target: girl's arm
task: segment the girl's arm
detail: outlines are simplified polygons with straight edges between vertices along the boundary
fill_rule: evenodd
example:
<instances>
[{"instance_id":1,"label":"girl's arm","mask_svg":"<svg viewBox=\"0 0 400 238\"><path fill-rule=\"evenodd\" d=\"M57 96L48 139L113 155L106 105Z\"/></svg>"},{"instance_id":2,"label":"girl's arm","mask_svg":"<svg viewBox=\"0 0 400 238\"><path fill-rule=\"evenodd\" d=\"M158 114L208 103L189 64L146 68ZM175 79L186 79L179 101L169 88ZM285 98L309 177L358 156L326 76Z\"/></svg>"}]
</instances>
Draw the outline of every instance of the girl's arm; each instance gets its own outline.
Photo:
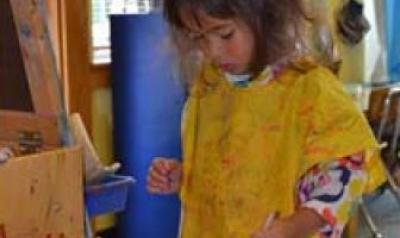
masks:
<instances>
[{"instance_id":1,"label":"girl's arm","mask_svg":"<svg viewBox=\"0 0 400 238\"><path fill-rule=\"evenodd\" d=\"M326 164L319 164L315 166L304 175L300 180L297 192L299 203L299 207L295 213L291 216L283 219L278 219L267 229L261 232L263 236L253 236L256 238L287 238L294 237L298 238L307 237L314 234L319 234L319 236L324 238L341 237L343 230L351 215L352 207L356 205L357 199L362 195L367 179L366 173L363 169L364 160L363 154L359 153L351 156L335 160Z\"/></svg>"}]
</instances>

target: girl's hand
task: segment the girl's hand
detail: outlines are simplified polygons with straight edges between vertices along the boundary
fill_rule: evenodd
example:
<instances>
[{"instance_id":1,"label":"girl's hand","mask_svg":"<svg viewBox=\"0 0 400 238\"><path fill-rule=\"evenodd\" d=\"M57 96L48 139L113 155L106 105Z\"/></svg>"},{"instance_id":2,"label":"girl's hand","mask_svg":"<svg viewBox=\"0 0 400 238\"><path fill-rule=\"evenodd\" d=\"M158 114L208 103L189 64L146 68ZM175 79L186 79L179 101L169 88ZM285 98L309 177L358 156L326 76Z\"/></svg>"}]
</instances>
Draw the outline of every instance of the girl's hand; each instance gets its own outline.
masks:
<instances>
[{"instance_id":1,"label":"girl's hand","mask_svg":"<svg viewBox=\"0 0 400 238\"><path fill-rule=\"evenodd\" d=\"M147 188L150 193L166 195L175 193L179 191L181 183L182 168L180 162L174 159L162 158L156 158L153 162L149 170L147 181Z\"/></svg>"},{"instance_id":2,"label":"girl's hand","mask_svg":"<svg viewBox=\"0 0 400 238\"><path fill-rule=\"evenodd\" d=\"M326 224L322 217L310 209L306 208L302 208L289 217L281 219L271 222L270 216L266 219L262 227L257 230L250 238L294 238L292 237L301 238L305 238L315 234Z\"/></svg>"}]
</instances>

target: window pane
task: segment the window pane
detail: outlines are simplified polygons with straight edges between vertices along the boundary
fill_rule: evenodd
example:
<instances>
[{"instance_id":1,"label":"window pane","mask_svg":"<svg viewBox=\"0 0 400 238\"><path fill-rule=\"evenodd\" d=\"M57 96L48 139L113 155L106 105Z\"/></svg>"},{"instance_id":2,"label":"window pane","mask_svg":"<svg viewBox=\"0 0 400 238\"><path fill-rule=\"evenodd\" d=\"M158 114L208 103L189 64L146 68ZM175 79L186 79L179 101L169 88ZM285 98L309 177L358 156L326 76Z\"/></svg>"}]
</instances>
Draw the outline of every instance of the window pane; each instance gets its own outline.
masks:
<instances>
[{"instance_id":1,"label":"window pane","mask_svg":"<svg viewBox=\"0 0 400 238\"><path fill-rule=\"evenodd\" d=\"M111 62L110 37L110 31L109 14L140 14L149 13L151 4L149 0L91 0L92 12L92 34L91 38L92 50L92 62L95 64L106 64Z\"/></svg>"}]
</instances>

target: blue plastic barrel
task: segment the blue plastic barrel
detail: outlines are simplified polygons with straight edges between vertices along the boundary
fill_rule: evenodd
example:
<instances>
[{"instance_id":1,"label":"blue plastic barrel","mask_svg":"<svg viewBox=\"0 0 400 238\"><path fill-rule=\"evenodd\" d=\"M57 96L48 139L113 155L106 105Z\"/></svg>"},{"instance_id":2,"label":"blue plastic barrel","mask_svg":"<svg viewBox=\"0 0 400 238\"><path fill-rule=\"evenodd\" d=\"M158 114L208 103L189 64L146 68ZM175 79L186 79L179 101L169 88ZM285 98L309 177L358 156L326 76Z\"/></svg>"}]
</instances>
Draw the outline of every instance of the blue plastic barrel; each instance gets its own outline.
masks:
<instances>
[{"instance_id":1,"label":"blue plastic barrel","mask_svg":"<svg viewBox=\"0 0 400 238\"><path fill-rule=\"evenodd\" d=\"M120 237L127 238L177 238L180 212L180 204L177 196L158 196L150 195L146 189L146 178L149 166L155 156L164 156L176 158L180 158L180 124L181 112L184 102L184 92L174 70L173 63L167 47L167 32L165 23L161 15L156 13L145 15L115 15L111 17L112 69L115 156L121 161L123 167L122 174L136 177L137 183L131 188L128 198L126 209L119 218L119 229Z\"/></svg>"}]
</instances>

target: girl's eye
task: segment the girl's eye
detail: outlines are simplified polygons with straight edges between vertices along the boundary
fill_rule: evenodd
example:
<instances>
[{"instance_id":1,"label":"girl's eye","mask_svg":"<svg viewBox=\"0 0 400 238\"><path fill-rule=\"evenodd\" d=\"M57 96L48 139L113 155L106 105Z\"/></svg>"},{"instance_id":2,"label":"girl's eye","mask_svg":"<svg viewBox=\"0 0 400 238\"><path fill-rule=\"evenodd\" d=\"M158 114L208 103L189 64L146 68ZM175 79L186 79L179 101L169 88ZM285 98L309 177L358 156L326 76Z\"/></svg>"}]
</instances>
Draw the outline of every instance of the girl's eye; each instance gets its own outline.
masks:
<instances>
[{"instance_id":1,"label":"girl's eye","mask_svg":"<svg viewBox=\"0 0 400 238\"><path fill-rule=\"evenodd\" d=\"M236 31L232 30L226 33L222 33L221 32L220 37L225 40L231 39L235 32Z\"/></svg>"},{"instance_id":2,"label":"girl's eye","mask_svg":"<svg viewBox=\"0 0 400 238\"><path fill-rule=\"evenodd\" d=\"M205 38L201 35L197 36L196 36L191 39L195 42L199 42L203 40Z\"/></svg>"}]
</instances>

